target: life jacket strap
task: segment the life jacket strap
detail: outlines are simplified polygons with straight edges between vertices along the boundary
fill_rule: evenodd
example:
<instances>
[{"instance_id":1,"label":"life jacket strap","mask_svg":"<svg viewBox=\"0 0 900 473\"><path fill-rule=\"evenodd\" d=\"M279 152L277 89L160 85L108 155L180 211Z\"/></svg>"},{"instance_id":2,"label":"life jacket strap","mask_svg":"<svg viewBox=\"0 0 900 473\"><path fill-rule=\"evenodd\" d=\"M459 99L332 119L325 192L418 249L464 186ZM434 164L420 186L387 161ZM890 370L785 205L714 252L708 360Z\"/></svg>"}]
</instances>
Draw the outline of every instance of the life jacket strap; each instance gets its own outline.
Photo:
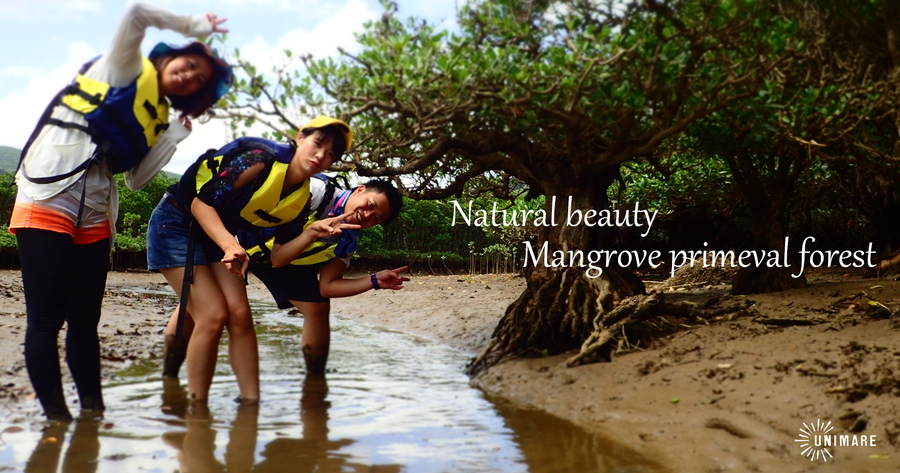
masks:
<instances>
[{"instance_id":1,"label":"life jacket strap","mask_svg":"<svg viewBox=\"0 0 900 473\"><path fill-rule=\"evenodd\" d=\"M82 180L82 191L75 223L75 228L80 228L81 226L83 213L85 204L86 192L86 186L87 180L86 178ZM98 147L86 163L88 164L83 172L87 173L91 166L96 163L99 163L99 159L98 155L99 147Z\"/></svg>"},{"instance_id":2,"label":"life jacket strap","mask_svg":"<svg viewBox=\"0 0 900 473\"><path fill-rule=\"evenodd\" d=\"M273 224L279 224L282 220L281 218L275 217L261 209L258 209L253 213L261 219Z\"/></svg>"},{"instance_id":3,"label":"life jacket strap","mask_svg":"<svg viewBox=\"0 0 900 473\"><path fill-rule=\"evenodd\" d=\"M50 184L70 177L81 172L86 171L94 164L100 163L97 151L101 149L98 146L94 154L74 169L68 172L54 176L38 177L34 177L28 176L23 166L22 170L24 177L31 182L38 184Z\"/></svg>"},{"instance_id":4,"label":"life jacket strap","mask_svg":"<svg viewBox=\"0 0 900 473\"><path fill-rule=\"evenodd\" d=\"M333 244L331 245L324 245L304 252L299 255L296 259L302 259L319 253L327 250L336 245Z\"/></svg>"},{"instance_id":5,"label":"life jacket strap","mask_svg":"<svg viewBox=\"0 0 900 473\"><path fill-rule=\"evenodd\" d=\"M176 329L175 340L183 340L184 326L186 318L187 305L189 297L194 265L194 246L195 241L193 229L194 229L194 221L192 217L188 227L188 236L187 251L182 284L182 288L180 301L176 324Z\"/></svg>"},{"instance_id":6,"label":"life jacket strap","mask_svg":"<svg viewBox=\"0 0 900 473\"><path fill-rule=\"evenodd\" d=\"M149 100L145 100L142 105L148 112L153 120L156 120L158 117L158 115L156 107L151 104Z\"/></svg>"},{"instance_id":7,"label":"life jacket strap","mask_svg":"<svg viewBox=\"0 0 900 473\"><path fill-rule=\"evenodd\" d=\"M105 106L105 104L102 104L102 95L98 93L93 95L89 94L83 90L76 86L70 84L63 90L67 91L65 95L77 95L91 104L98 107ZM104 110L108 110L105 107Z\"/></svg>"},{"instance_id":8,"label":"life jacket strap","mask_svg":"<svg viewBox=\"0 0 900 473\"><path fill-rule=\"evenodd\" d=\"M22 169L24 159L33 143L41 131L45 122L50 119L52 112L56 105L60 103L62 98L66 93L67 87L61 90L57 94L50 102L44 111L36 126L22 150L18 164L14 176L21 167Z\"/></svg>"},{"instance_id":9,"label":"life jacket strap","mask_svg":"<svg viewBox=\"0 0 900 473\"><path fill-rule=\"evenodd\" d=\"M75 129L83 132L89 135L94 136L95 131L90 125L86 126L77 123L71 122L66 122L53 118L49 118L45 123L52 125L62 128L71 129Z\"/></svg>"},{"instance_id":10,"label":"life jacket strap","mask_svg":"<svg viewBox=\"0 0 900 473\"><path fill-rule=\"evenodd\" d=\"M267 244L267 241L264 240L253 248L248 248L248 254L250 254L250 259L251 263L264 264L268 265L271 261L271 251ZM263 236L257 235L257 241L265 237ZM254 252L253 249L259 250Z\"/></svg>"}]
</instances>

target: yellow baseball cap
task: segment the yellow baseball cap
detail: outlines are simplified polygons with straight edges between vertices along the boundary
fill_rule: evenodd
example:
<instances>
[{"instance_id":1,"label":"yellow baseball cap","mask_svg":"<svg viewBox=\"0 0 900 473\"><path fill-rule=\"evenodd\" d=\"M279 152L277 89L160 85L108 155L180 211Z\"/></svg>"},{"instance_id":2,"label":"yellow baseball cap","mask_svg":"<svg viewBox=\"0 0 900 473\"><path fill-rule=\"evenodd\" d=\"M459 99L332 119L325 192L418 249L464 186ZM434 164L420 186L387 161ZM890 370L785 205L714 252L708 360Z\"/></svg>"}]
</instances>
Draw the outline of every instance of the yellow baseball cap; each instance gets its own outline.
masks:
<instances>
[{"instance_id":1,"label":"yellow baseball cap","mask_svg":"<svg viewBox=\"0 0 900 473\"><path fill-rule=\"evenodd\" d=\"M308 128L313 128L318 129L333 125L342 133L346 141L346 146L348 150L352 144L353 136L352 131L348 124L338 119L322 115L315 118L300 128L300 132Z\"/></svg>"}]
</instances>

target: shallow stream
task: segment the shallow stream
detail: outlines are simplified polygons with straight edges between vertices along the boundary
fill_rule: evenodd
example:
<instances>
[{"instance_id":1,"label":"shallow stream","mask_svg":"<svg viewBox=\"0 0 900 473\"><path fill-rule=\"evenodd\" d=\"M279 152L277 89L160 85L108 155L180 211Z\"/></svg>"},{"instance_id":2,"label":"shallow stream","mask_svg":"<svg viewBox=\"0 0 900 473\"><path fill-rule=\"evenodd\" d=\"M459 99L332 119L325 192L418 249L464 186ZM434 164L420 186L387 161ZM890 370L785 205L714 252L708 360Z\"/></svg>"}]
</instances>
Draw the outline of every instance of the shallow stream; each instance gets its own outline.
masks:
<instances>
[{"instance_id":1,"label":"shallow stream","mask_svg":"<svg viewBox=\"0 0 900 473\"><path fill-rule=\"evenodd\" d=\"M569 423L537 411L519 409L471 387L463 369L469 356L428 340L333 316L329 374L324 378L305 378L300 343L302 320L268 304L254 303L260 347L262 403L255 407L238 406L233 400L239 393L227 359L223 338L217 373L210 393L209 412L188 412L184 385L160 381L158 360L140 361L123 372L126 382L104 387L107 411L102 421L87 420L45 429L37 422L22 422L23 417L0 411L0 471L56 472L348 472L578 472L659 472L659 466L608 440L591 435ZM23 418L34 420L40 417L33 411Z\"/></svg>"}]
</instances>

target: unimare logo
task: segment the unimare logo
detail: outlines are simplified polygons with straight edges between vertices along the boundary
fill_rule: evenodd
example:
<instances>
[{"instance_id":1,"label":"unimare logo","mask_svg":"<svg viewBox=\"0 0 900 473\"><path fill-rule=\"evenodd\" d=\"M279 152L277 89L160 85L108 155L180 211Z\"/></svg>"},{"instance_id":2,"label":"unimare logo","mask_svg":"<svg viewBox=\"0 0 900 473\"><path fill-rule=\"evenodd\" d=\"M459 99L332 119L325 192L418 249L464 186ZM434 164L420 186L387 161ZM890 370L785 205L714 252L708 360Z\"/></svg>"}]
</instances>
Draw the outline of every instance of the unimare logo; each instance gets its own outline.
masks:
<instances>
[{"instance_id":1,"label":"unimare logo","mask_svg":"<svg viewBox=\"0 0 900 473\"><path fill-rule=\"evenodd\" d=\"M830 421L826 424L821 423L817 418L816 424L810 423L814 428L809 427L804 421L803 425L806 430L801 427L799 437L795 442L802 442L801 449L803 449L800 455L808 457L812 461L821 457L823 461L833 457L821 439L828 432L834 428L830 426ZM814 441L817 439L821 440L818 442Z\"/></svg>"},{"instance_id":2,"label":"unimare logo","mask_svg":"<svg viewBox=\"0 0 900 473\"><path fill-rule=\"evenodd\" d=\"M803 423L803 427L800 430L799 438L794 441L801 443L801 455L808 457L812 461L819 459L826 461L833 456L829 450L829 447L843 446L852 447L875 447L875 435L827 435L833 428L830 422L824 423L817 419L816 423L809 422L810 424Z\"/></svg>"}]
</instances>

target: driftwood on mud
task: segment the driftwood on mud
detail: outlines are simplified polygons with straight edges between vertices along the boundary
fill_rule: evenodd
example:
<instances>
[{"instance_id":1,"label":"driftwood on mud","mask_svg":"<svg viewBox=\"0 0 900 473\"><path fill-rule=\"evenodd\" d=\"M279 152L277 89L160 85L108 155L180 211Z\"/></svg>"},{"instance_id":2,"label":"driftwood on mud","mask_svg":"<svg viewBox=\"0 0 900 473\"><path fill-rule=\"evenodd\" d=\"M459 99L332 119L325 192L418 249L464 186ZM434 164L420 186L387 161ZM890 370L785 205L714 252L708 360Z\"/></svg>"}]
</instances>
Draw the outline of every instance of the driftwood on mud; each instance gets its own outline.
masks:
<instances>
[{"instance_id":1,"label":"driftwood on mud","mask_svg":"<svg viewBox=\"0 0 900 473\"><path fill-rule=\"evenodd\" d=\"M781 327L796 326L811 326L823 323L825 322L820 319L804 319L782 318L758 317L753 319L753 322L759 323L764 325L768 325Z\"/></svg>"},{"instance_id":2,"label":"driftwood on mud","mask_svg":"<svg viewBox=\"0 0 900 473\"><path fill-rule=\"evenodd\" d=\"M677 330L687 322L705 321L730 314L747 314L751 303L743 298L737 298L709 295L691 300L683 295L653 293L655 294L634 296L625 300L612 311L595 319L594 330L582 345L580 352L567 361L567 366L571 367L599 361L610 361L613 353L627 350L642 343L647 347L653 340Z\"/></svg>"}]
</instances>

